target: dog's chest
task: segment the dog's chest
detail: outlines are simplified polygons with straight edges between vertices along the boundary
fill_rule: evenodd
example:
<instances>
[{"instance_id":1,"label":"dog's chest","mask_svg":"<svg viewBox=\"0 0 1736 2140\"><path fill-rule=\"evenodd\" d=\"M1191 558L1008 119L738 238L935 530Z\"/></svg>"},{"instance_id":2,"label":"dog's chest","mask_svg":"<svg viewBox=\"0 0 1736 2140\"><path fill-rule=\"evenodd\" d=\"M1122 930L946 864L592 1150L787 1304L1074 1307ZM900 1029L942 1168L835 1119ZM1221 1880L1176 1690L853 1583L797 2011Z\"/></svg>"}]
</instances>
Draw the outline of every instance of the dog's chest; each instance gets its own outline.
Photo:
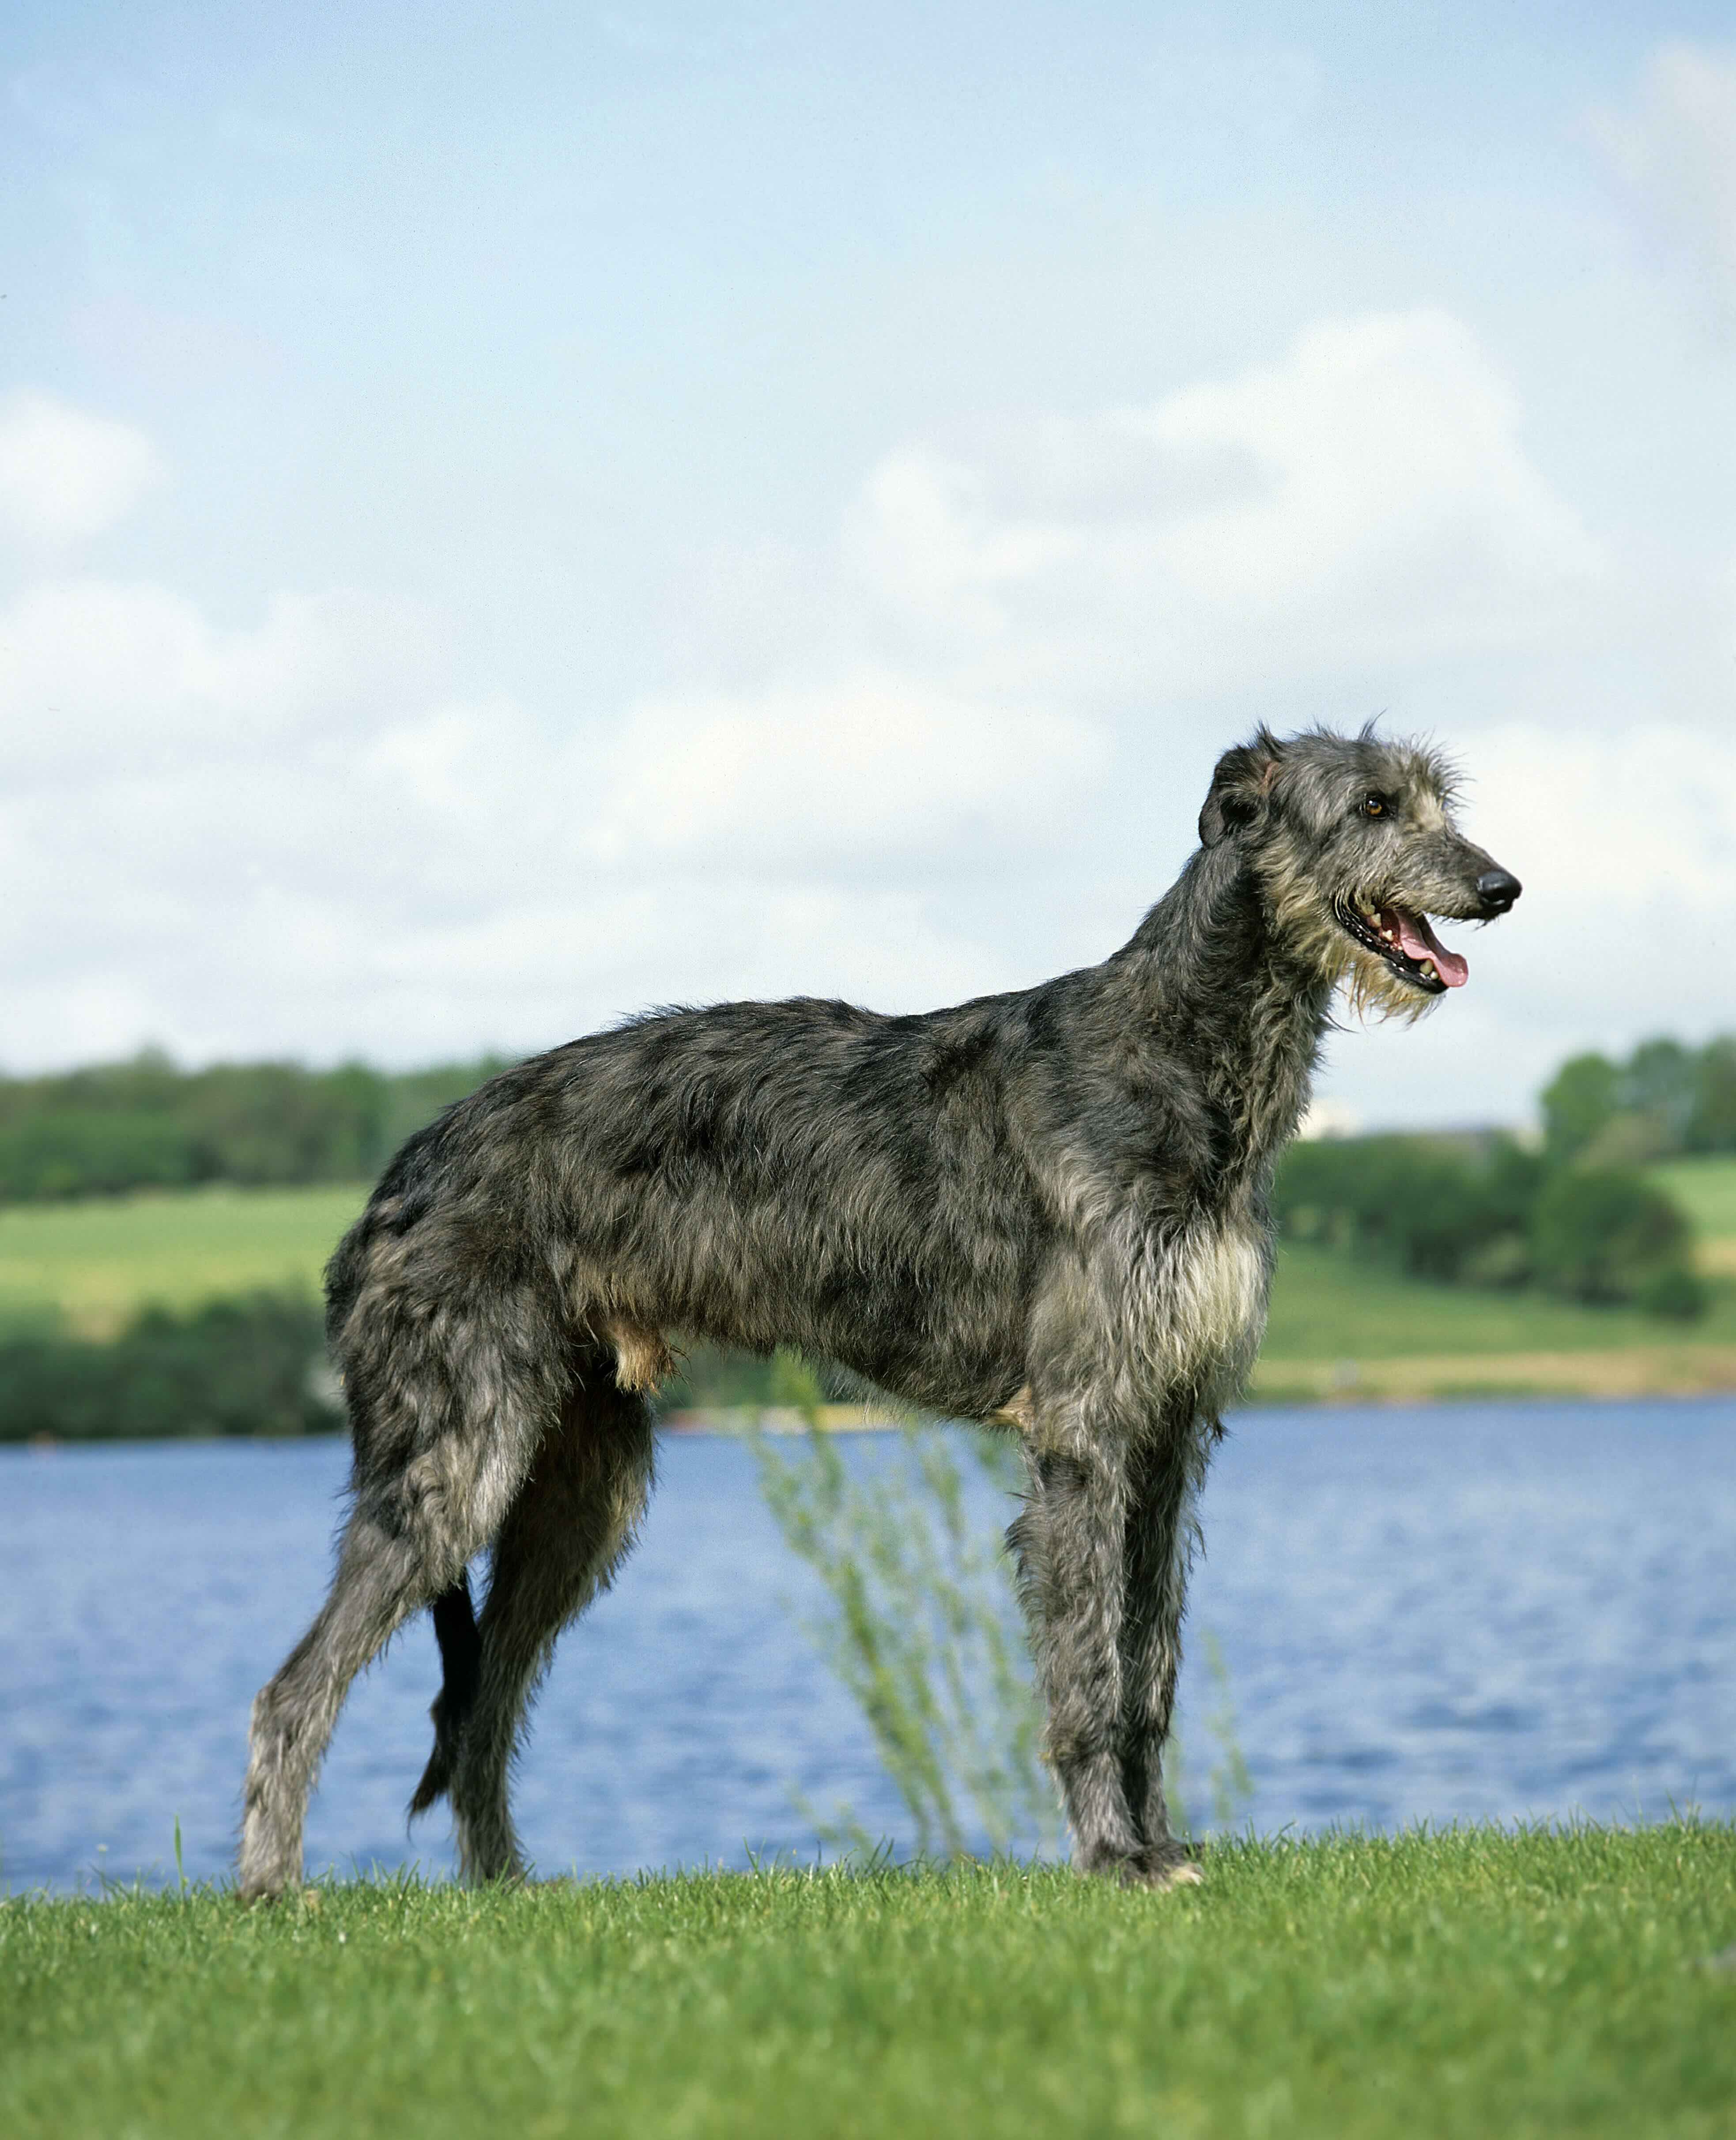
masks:
<instances>
[{"instance_id":1,"label":"dog's chest","mask_svg":"<svg viewBox=\"0 0 1736 2140\"><path fill-rule=\"evenodd\" d=\"M1263 1333L1268 1301L1269 1266L1264 1234L1250 1221L1228 1220L1192 1225L1175 1237L1165 1259L1164 1302L1156 1305L1169 1341L1163 1345L1172 1373L1228 1392L1245 1375Z\"/></svg>"}]
</instances>

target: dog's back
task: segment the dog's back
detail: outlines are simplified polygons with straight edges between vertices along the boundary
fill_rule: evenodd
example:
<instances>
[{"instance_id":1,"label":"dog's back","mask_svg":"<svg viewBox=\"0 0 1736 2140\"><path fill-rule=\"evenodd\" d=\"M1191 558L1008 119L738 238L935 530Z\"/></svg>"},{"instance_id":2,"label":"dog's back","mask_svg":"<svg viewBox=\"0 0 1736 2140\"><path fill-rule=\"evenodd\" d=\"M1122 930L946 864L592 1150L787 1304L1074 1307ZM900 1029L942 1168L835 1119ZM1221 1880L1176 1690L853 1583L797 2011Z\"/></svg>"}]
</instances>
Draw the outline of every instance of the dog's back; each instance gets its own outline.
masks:
<instances>
[{"instance_id":1,"label":"dog's back","mask_svg":"<svg viewBox=\"0 0 1736 2140\"><path fill-rule=\"evenodd\" d=\"M1030 1077L1029 998L1009 996L919 1018L894 1018L809 999L669 1013L562 1048L501 1074L409 1141L331 1261L326 1318L334 1356L353 1387L366 1386L376 1329L443 1315L455 1335L480 1298L536 1324L546 1342L613 1348L630 1383L653 1380L663 1342L677 1333L763 1352L788 1342L835 1359L909 1399L980 1417L1005 1401L1021 1378L1020 1330L1042 1241L1027 1148L1003 1101L1008 1064Z\"/></svg>"}]
</instances>

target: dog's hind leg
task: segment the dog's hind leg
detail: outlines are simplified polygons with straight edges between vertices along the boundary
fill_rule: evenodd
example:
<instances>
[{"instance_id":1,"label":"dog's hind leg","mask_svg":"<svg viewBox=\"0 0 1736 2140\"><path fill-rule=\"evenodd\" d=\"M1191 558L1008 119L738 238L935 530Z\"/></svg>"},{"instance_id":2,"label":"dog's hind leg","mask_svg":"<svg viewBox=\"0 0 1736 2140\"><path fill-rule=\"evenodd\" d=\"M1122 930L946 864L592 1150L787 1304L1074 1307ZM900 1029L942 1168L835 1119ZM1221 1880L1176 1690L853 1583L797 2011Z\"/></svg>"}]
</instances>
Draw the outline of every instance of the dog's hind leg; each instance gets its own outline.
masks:
<instances>
[{"instance_id":1,"label":"dog's hind leg","mask_svg":"<svg viewBox=\"0 0 1736 2140\"><path fill-rule=\"evenodd\" d=\"M645 1397L615 1386L613 1362L600 1354L583 1362L583 1381L576 1380L558 1428L546 1436L507 1515L494 1551L491 1583L480 1621L480 1658L474 1702L459 1735L451 1784L462 1869L472 1881L519 1877L525 1868L509 1815L509 1771L530 1699L549 1662L558 1633L609 1582L628 1549L648 1498L653 1471L653 1429Z\"/></svg>"},{"instance_id":2,"label":"dog's hind leg","mask_svg":"<svg viewBox=\"0 0 1736 2140\"><path fill-rule=\"evenodd\" d=\"M431 1561L420 1542L366 1504L358 1504L345 1529L331 1592L306 1633L254 1702L238 1869L238 1891L245 1900L275 1895L302 1877L302 1832L307 1798L350 1683L409 1615L426 1604L455 1571Z\"/></svg>"},{"instance_id":3,"label":"dog's hind leg","mask_svg":"<svg viewBox=\"0 0 1736 2140\"><path fill-rule=\"evenodd\" d=\"M1030 1480L1025 1508L1009 1530L1047 1713L1046 1749L1075 1838L1075 1863L1081 1872L1135 1874L1144 1838L1127 1799L1120 1737L1125 1533L1128 1485L1125 1449L1113 1435L1092 1435L1073 1406L1057 1414L1039 1404L1028 1455Z\"/></svg>"},{"instance_id":4,"label":"dog's hind leg","mask_svg":"<svg viewBox=\"0 0 1736 2140\"><path fill-rule=\"evenodd\" d=\"M238 1890L247 1899L274 1894L300 1880L306 1802L351 1682L408 1617L454 1588L470 1557L494 1538L546 1422L557 1415L558 1385L547 1385L484 1330L474 1330L461 1350L449 1341L415 1353L404 1340L357 1374L353 1353L350 1385L356 1450L355 1505L343 1534L331 1590L311 1627L254 1703L239 1857Z\"/></svg>"},{"instance_id":5,"label":"dog's hind leg","mask_svg":"<svg viewBox=\"0 0 1736 2140\"><path fill-rule=\"evenodd\" d=\"M1194 1539L1193 1504L1204 1468L1204 1455L1190 1422L1183 1421L1174 1431L1159 1432L1135 1450L1130 1469L1125 1604L1121 1637L1122 1676L1121 1748L1127 1799L1142 1837L1138 1861L1129 1877L1165 1887L1200 1877L1189 1851L1172 1833L1163 1777L1163 1755L1171 1724L1181 1650L1180 1632L1186 1583Z\"/></svg>"}]
</instances>

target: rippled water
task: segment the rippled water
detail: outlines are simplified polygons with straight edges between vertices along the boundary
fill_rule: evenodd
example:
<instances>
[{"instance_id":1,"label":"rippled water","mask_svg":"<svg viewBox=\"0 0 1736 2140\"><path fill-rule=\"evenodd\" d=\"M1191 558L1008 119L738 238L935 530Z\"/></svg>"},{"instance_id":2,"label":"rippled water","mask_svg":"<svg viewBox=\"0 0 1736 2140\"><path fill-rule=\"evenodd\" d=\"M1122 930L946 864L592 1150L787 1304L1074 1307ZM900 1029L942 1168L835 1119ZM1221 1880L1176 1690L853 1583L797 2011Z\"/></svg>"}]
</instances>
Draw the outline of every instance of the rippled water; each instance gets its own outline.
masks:
<instances>
[{"instance_id":1,"label":"rippled water","mask_svg":"<svg viewBox=\"0 0 1736 2140\"><path fill-rule=\"evenodd\" d=\"M1736 1813L1736 1401L1709 1401L1244 1413L1217 1462L1204 1510L1209 1556L1196 1576L1191 1627L1215 1634L1226 1661L1258 1829L1491 1816L1655 1818L1681 1804ZM323 1594L346 1450L336 1441L0 1450L0 1878L12 1890L112 1877L173 1877L175 1821L189 1878L223 1872L231 1847L248 1706ZM671 1438L645 1539L618 1588L562 1643L515 1796L529 1849L542 1869L619 1872L813 1848L794 1794L824 1808L848 1799L872 1832L900 1834L899 1807L855 1715L794 1625L811 1589L760 1507L748 1450L728 1439ZM424 1758L437 1663L425 1621L408 1632L351 1697L308 1823L309 1864L450 1866L439 1816L406 1840L402 1808ZM1183 1686L1183 1725L1219 1703L1194 1661ZM853 1465L885 1460L866 1437L847 1445ZM1211 1750L1192 1730L1196 1775Z\"/></svg>"}]
</instances>

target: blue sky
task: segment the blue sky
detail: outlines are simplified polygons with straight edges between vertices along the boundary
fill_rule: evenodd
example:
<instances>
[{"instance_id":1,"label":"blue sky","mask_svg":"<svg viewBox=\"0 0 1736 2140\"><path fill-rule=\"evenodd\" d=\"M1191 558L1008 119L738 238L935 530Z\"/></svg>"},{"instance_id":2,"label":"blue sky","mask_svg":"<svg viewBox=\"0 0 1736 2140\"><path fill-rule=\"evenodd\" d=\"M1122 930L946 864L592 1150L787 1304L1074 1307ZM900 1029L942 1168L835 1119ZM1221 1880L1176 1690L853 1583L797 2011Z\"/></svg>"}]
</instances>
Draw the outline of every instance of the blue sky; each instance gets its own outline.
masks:
<instances>
[{"instance_id":1,"label":"blue sky","mask_svg":"<svg viewBox=\"0 0 1736 2140\"><path fill-rule=\"evenodd\" d=\"M66 1063L161 1042L189 1060L267 1053L412 1062L486 1046L530 1049L654 1002L814 990L904 1009L1023 982L1107 954L1175 872L1216 752L1259 719L1430 729L1473 773L1469 823L1530 886L1512 921L1471 941L1472 984L1416 1030L1336 1039L1325 1089L1366 1121L1513 1119L1569 1049L1736 1027L1736 44L1712 7L1243 7L1235 14L1155 7L100 7L14 9L0 34L0 871L7 1068Z\"/></svg>"}]
</instances>

